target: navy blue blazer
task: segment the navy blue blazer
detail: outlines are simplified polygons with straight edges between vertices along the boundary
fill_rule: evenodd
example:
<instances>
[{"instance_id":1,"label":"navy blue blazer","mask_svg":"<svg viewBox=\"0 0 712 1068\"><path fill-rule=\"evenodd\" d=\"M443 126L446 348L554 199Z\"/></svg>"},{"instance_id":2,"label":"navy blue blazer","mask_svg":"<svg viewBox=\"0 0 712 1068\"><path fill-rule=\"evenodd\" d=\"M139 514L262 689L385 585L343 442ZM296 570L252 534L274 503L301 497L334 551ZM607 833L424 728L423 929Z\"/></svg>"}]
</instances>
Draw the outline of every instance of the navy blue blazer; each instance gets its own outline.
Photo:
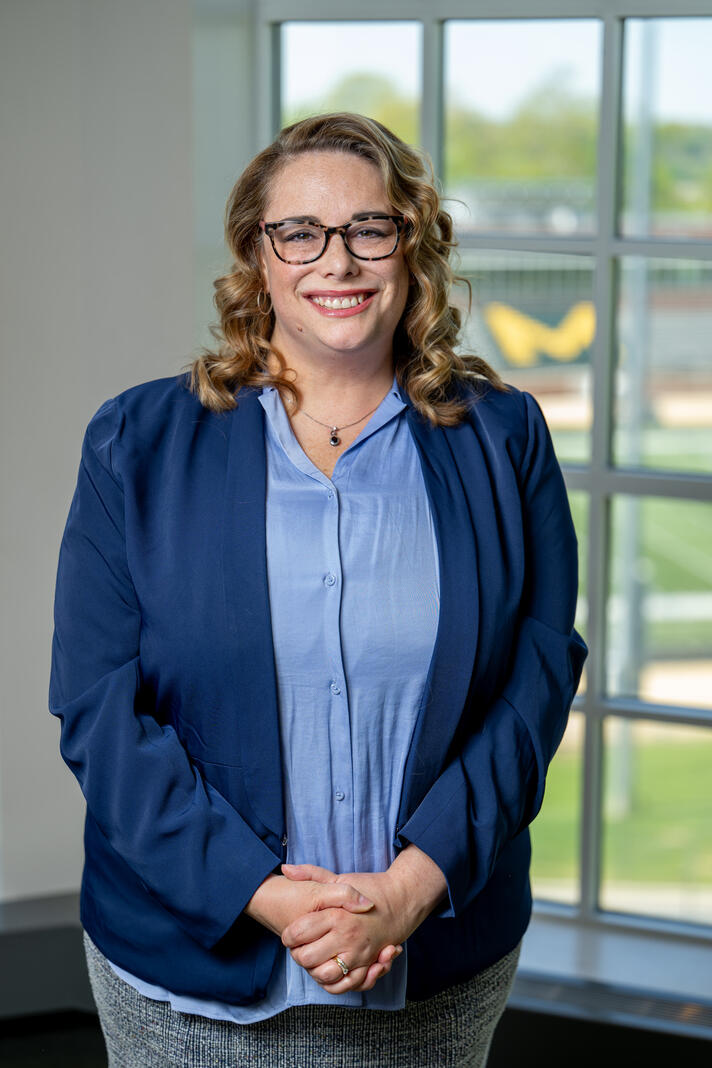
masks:
<instances>
[{"instance_id":1,"label":"navy blue blazer","mask_svg":"<svg viewBox=\"0 0 712 1068\"><path fill-rule=\"evenodd\" d=\"M262 997L281 946L277 937L242 913L254 890L285 856L279 726L266 568L264 415L255 390L240 391L237 409L219 414L203 408L181 375L140 384L101 405L86 429L78 478L59 554L49 708L61 721L61 753L80 783L87 805L80 918L91 938L112 961L148 981L182 993L245 1005ZM420 927L408 941L408 997L421 999L469 978L517 945L531 913L529 824L541 806L547 767L560 741L588 650L573 627L577 588L577 545L563 480L542 412L530 393L484 388L473 394L469 418L455 428L432 428L404 397L431 504L439 549L441 601L437 640L407 762L394 846L419 845L446 875L450 904Z\"/></svg>"}]
</instances>

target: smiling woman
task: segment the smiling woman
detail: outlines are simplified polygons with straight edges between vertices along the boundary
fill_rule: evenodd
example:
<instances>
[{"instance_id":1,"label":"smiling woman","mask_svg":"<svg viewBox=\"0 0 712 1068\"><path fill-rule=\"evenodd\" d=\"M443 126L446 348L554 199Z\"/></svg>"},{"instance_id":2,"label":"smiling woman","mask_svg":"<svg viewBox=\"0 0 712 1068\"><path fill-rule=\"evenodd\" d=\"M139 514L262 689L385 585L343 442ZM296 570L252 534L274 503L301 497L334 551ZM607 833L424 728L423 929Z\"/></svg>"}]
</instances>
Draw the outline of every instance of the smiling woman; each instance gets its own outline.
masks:
<instances>
[{"instance_id":1,"label":"smiling woman","mask_svg":"<svg viewBox=\"0 0 712 1068\"><path fill-rule=\"evenodd\" d=\"M234 258L233 270L215 283L222 343L216 352L206 352L192 366L192 387L205 405L217 410L234 406L236 386L275 386L283 399L300 446L321 471L330 476L341 453L351 445L388 390L394 372L416 408L433 423L457 424L466 409L458 390L474 380L487 380L496 388L504 388L500 378L482 359L457 355L455 345L460 323L459 311L450 304L452 227L450 216L441 208L427 160L376 122L361 116L335 115L306 120L288 128L248 166L230 194L225 233Z\"/></svg>"},{"instance_id":2,"label":"smiling woman","mask_svg":"<svg viewBox=\"0 0 712 1068\"><path fill-rule=\"evenodd\" d=\"M251 163L230 194L226 230L234 266L216 285L219 348L198 357L188 374L139 385L104 403L90 423L58 568L50 709L63 720L62 752L81 782L88 803L82 914L91 979L112 1066L295 1065L355 1068L482 1066L509 991L530 912L528 825L540 809L548 763L559 744L587 650L573 627L577 579L576 541L563 481L543 416L533 396L506 386L481 359L455 353L460 316L450 302L452 229L423 156L371 119L349 114L318 116L288 128Z\"/></svg>"},{"instance_id":3,"label":"smiling woman","mask_svg":"<svg viewBox=\"0 0 712 1068\"><path fill-rule=\"evenodd\" d=\"M414 407L433 423L456 424L465 412L455 385L480 378L502 388L502 381L483 359L455 353L461 315L449 298L454 276L448 259L452 245L452 220L440 205L428 159L370 118L345 114L315 117L290 126L249 164L231 192L226 211L226 240L234 259L231 271L215 283L220 325L215 334L221 343L216 351L206 353L192 365L192 385L203 404L217 411L235 406L235 387L273 385L296 402L301 394L292 376L283 374L279 348L280 324L266 295L273 276L279 289L300 284L299 294L308 298L307 287L312 285L317 307L329 300L368 296L374 314L367 319L372 338L377 319L382 324L386 303L395 312L405 280L405 301L393 325L388 344L399 383L407 388ZM388 234L389 249L366 253L365 243L375 241L348 225L371 215L381 216L378 229ZM285 244L312 242L322 260L304 252L286 254ZM301 229L284 231L285 223L303 223ZM382 217L391 217L387 231ZM282 260L289 266L278 274ZM302 332L292 323L291 334Z\"/></svg>"}]
</instances>

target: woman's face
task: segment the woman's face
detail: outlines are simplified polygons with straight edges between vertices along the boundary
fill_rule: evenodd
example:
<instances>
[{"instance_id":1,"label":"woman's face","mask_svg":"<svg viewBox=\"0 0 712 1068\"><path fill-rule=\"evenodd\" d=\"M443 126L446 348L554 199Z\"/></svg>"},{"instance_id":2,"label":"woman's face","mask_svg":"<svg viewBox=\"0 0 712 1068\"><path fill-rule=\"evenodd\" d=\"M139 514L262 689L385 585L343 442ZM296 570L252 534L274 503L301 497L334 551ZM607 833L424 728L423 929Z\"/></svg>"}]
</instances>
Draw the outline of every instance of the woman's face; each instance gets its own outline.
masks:
<instances>
[{"instance_id":1,"label":"woman's face","mask_svg":"<svg viewBox=\"0 0 712 1068\"><path fill-rule=\"evenodd\" d=\"M303 353L310 359L325 357L355 357L358 361L369 360L375 368L391 357L394 332L404 310L408 293L409 273L400 244L393 255L385 259L365 261L352 256L340 235L334 233L322 257L308 264L294 265L282 262L274 252L267 234L262 235L260 258L265 287L271 296L275 319L272 341L289 362ZM388 200L379 170L374 164L350 153L326 151L303 154L283 166L271 184L264 213L264 222L308 217L329 227L349 223L357 214L398 214ZM366 297L364 302L346 310L330 308L316 301L337 297Z\"/></svg>"}]
</instances>

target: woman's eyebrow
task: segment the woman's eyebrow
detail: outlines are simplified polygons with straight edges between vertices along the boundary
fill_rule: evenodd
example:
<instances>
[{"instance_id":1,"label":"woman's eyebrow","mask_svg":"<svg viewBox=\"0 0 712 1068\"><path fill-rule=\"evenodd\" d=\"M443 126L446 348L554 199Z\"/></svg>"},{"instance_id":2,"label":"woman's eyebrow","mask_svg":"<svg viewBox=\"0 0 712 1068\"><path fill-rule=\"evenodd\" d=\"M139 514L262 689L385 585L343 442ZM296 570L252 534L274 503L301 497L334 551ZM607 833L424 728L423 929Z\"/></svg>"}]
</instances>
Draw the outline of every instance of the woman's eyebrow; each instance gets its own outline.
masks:
<instances>
[{"instance_id":1,"label":"woman's eyebrow","mask_svg":"<svg viewBox=\"0 0 712 1068\"><path fill-rule=\"evenodd\" d=\"M314 216L302 215L288 215L282 217L281 222L308 223L319 223L318 218Z\"/></svg>"},{"instance_id":2,"label":"woman's eyebrow","mask_svg":"<svg viewBox=\"0 0 712 1068\"><path fill-rule=\"evenodd\" d=\"M374 209L371 210L353 213L349 221L358 221L374 217L379 217L388 216L389 212L385 209ZM309 215L288 215L283 217L281 221L286 221L305 224L312 223L323 225L318 217Z\"/></svg>"}]
</instances>

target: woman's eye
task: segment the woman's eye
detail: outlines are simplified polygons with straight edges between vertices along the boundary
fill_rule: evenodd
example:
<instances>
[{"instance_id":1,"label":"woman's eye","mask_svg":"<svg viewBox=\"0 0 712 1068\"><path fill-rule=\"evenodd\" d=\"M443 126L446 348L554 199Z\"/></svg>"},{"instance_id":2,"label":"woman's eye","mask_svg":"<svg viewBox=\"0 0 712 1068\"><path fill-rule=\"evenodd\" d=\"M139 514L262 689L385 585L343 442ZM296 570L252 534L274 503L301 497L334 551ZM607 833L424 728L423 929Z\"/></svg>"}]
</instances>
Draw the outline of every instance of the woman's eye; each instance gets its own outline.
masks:
<instances>
[{"instance_id":1,"label":"woman's eye","mask_svg":"<svg viewBox=\"0 0 712 1068\"><path fill-rule=\"evenodd\" d=\"M317 235L312 231L304 230L300 230L296 231L291 231L280 235L283 242L297 243L301 243L306 241L315 240Z\"/></svg>"},{"instance_id":2,"label":"woman's eye","mask_svg":"<svg viewBox=\"0 0 712 1068\"><path fill-rule=\"evenodd\" d=\"M350 236L360 239L376 239L384 237L384 230L376 227L363 227L354 231Z\"/></svg>"}]
</instances>

